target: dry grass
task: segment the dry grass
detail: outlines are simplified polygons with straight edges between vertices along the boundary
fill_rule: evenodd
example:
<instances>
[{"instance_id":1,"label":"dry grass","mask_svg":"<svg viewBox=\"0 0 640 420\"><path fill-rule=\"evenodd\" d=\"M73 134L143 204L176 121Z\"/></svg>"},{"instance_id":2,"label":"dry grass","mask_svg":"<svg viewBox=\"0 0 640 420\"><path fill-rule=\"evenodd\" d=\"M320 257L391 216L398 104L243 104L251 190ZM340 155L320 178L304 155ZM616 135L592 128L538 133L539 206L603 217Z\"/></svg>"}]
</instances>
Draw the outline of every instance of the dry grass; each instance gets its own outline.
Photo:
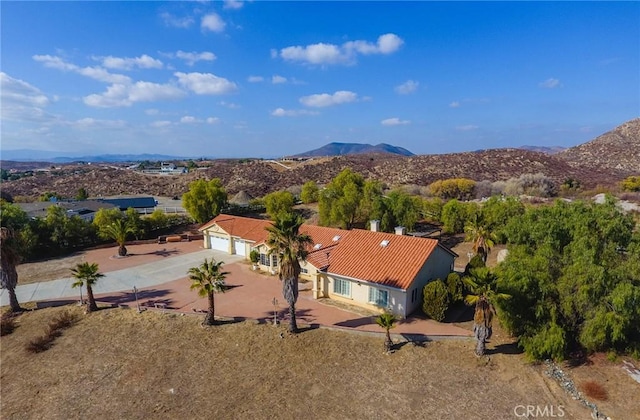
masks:
<instances>
[{"instance_id":1,"label":"dry grass","mask_svg":"<svg viewBox=\"0 0 640 420\"><path fill-rule=\"evenodd\" d=\"M22 315L19 330L2 339L1 368L2 387L1 418L6 419L140 418L238 419L311 418L349 419L363 418L450 419L485 418L510 419L516 404L564 405L567 418L587 419L588 413L541 373L540 367L524 363L521 355L497 354L479 360L473 354L473 343L465 339L429 343L425 346L401 345L392 356L383 353L383 337L315 329L290 337L283 328L246 322L202 328L200 317L167 315L149 311L139 314L132 310L111 309L89 314L58 337L54 346L45 352L34 355L26 353L23 348L25 337L30 337L59 312L68 310L80 317L82 308L71 307L42 309Z\"/></svg>"},{"instance_id":2,"label":"dry grass","mask_svg":"<svg viewBox=\"0 0 640 420\"><path fill-rule=\"evenodd\" d=\"M53 319L49 321L43 335L38 336L26 343L25 350L30 353L40 353L51 348L56 338L60 337L65 329L69 328L78 320L78 314L69 310L56 313Z\"/></svg>"},{"instance_id":3,"label":"dry grass","mask_svg":"<svg viewBox=\"0 0 640 420\"><path fill-rule=\"evenodd\" d=\"M76 264L86 261L83 253L79 252L68 256L53 258L42 261L23 263L17 266L18 277L19 285L28 284L38 282L49 281L58 279L71 277L70 269L76 266Z\"/></svg>"},{"instance_id":4,"label":"dry grass","mask_svg":"<svg viewBox=\"0 0 640 420\"><path fill-rule=\"evenodd\" d=\"M10 335L15 329L16 327L15 315L9 312L4 312L0 317L0 336Z\"/></svg>"},{"instance_id":5,"label":"dry grass","mask_svg":"<svg viewBox=\"0 0 640 420\"><path fill-rule=\"evenodd\" d=\"M587 381L582 383L580 387L582 391L586 396L590 400L604 401L608 400L608 395L606 389L599 383L595 381Z\"/></svg>"}]
</instances>

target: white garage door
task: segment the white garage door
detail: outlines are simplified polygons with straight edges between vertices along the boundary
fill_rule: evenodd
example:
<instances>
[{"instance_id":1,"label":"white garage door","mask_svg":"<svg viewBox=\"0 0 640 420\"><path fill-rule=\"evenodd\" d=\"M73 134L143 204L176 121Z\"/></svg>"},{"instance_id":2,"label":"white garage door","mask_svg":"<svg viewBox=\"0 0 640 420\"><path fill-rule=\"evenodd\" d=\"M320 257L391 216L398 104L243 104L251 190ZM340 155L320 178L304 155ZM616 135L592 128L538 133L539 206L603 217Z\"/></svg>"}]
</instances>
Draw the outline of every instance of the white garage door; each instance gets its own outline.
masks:
<instances>
[{"instance_id":1,"label":"white garage door","mask_svg":"<svg viewBox=\"0 0 640 420\"><path fill-rule=\"evenodd\" d=\"M211 236L210 239L210 245L211 249L217 250L229 253L229 239L227 238L223 238L215 236Z\"/></svg>"},{"instance_id":2,"label":"white garage door","mask_svg":"<svg viewBox=\"0 0 640 420\"><path fill-rule=\"evenodd\" d=\"M236 255L245 256L246 256L246 244L244 240L236 239L234 239L234 243L235 253Z\"/></svg>"}]
</instances>

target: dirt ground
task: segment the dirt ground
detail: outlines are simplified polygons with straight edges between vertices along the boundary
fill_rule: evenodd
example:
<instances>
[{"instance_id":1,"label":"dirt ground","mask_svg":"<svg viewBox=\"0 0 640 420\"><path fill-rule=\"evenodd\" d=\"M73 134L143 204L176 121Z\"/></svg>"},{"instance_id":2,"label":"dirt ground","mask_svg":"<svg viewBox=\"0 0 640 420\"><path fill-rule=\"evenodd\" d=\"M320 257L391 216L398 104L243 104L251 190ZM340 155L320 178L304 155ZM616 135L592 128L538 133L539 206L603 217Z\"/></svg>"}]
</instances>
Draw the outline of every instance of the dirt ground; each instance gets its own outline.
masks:
<instances>
[{"instance_id":1,"label":"dirt ground","mask_svg":"<svg viewBox=\"0 0 640 420\"><path fill-rule=\"evenodd\" d=\"M293 419L298 418L341 419L371 418L442 419L516 419L519 406L554 407L556 414L561 407L565 419L590 419L588 410L572 399L554 382L542 373L542 366L528 364L507 345L484 359L473 356L473 342L457 340L430 342L422 345L400 342L392 355L383 353L383 337L316 329L307 330L295 336L287 334L284 328L250 322L233 323L203 328L197 316L179 316L148 311L141 314L129 309L106 309L85 316L78 306L39 309L19 316L17 330L2 338L1 371L2 398L0 412L2 419L149 418ZM27 353L24 344L42 333L47 322L57 313L66 310L75 311L80 321L62 333L50 349L38 354ZM638 405L626 397L606 413L616 419L628 419ZM617 391L607 383L612 402ZM637 394L627 387L625 396Z\"/></svg>"},{"instance_id":2,"label":"dirt ground","mask_svg":"<svg viewBox=\"0 0 640 420\"><path fill-rule=\"evenodd\" d=\"M564 406L565 418L588 419L591 415L581 404L571 399L558 385L543 374L544 366L528 364L509 336L498 328L489 346L490 356L484 359L473 357L472 342L455 340L429 343L424 347L404 344L392 355L382 355L381 338L323 330L310 330L298 336L280 338L281 330L248 322L203 329L197 317L168 315L150 312L139 315L132 310L109 309L87 316L57 339L53 348L41 354L29 354L24 349L25 344L44 330L47 321L59 308L47 308L19 316L17 330L11 335L2 338L0 350L2 399L0 418L139 418L151 416L155 418L297 418L304 415L316 418L423 418L456 419L479 418L505 419L518 418L513 411L516 405ZM622 369L625 359L640 368L638 361L621 358L613 363L598 353L578 367L563 366L580 389L586 382L595 381L607 391L607 401L594 401L603 413L614 419L640 419L640 398L640 385ZM200 249L201 242L168 244L159 254L157 244L133 247L132 255L123 260L114 260L115 248L95 250L63 258L19 266L20 284L69 276L69 269L88 258L105 272L166 257ZM455 248L460 256L470 244L462 243ZM37 399L25 399L23 395L39 395Z\"/></svg>"},{"instance_id":3,"label":"dirt ground","mask_svg":"<svg viewBox=\"0 0 640 420\"><path fill-rule=\"evenodd\" d=\"M76 264L84 262L97 262L102 273L131 267L171 256L175 256L202 249L202 240L188 242L181 242L161 244L153 243L127 246L129 253L125 258L117 258L117 246L82 251L69 256L41 261L20 264L17 268L19 285L71 277L71 270Z\"/></svg>"}]
</instances>

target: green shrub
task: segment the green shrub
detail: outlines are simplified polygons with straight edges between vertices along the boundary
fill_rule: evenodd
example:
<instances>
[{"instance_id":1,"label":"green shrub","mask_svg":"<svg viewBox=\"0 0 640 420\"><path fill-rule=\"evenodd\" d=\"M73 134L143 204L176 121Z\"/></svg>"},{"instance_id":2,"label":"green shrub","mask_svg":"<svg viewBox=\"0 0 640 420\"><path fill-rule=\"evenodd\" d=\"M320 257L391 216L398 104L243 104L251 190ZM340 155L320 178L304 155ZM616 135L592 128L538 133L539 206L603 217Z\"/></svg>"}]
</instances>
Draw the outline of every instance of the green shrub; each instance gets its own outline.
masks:
<instances>
[{"instance_id":1,"label":"green shrub","mask_svg":"<svg viewBox=\"0 0 640 420\"><path fill-rule=\"evenodd\" d=\"M424 296L423 307L423 311L431 318L439 322L444 320L446 312L449 306L449 294L447 288L441 279L437 279L425 285L423 292Z\"/></svg>"},{"instance_id":2,"label":"green shrub","mask_svg":"<svg viewBox=\"0 0 640 420\"><path fill-rule=\"evenodd\" d=\"M630 176L621 182L621 186L624 190L629 191L640 191L640 176Z\"/></svg>"},{"instance_id":3,"label":"green shrub","mask_svg":"<svg viewBox=\"0 0 640 420\"><path fill-rule=\"evenodd\" d=\"M477 254L473 256L469 262L465 267L464 273L466 277L470 274L470 270L478 268L482 268L486 266L485 262L480 254Z\"/></svg>"},{"instance_id":4,"label":"green shrub","mask_svg":"<svg viewBox=\"0 0 640 420\"><path fill-rule=\"evenodd\" d=\"M249 254L250 261L254 264L258 263L260 259L260 253L256 250L255 249L250 251L250 256Z\"/></svg>"},{"instance_id":5,"label":"green shrub","mask_svg":"<svg viewBox=\"0 0 640 420\"><path fill-rule=\"evenodd\" d=\"M463 301L464 297L464 283L458 273L453 272L448 275L446 280L450 301L453 304Z\"/></svg>"}]
</instances>

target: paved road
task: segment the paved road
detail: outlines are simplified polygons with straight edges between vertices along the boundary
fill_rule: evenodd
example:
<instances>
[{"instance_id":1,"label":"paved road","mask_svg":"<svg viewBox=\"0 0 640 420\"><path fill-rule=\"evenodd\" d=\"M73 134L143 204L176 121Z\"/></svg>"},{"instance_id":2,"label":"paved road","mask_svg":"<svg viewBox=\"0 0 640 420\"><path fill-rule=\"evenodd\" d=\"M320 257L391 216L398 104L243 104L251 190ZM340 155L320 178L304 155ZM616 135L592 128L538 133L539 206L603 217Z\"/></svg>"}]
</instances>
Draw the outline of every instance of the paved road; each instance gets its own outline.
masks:
<instances>
[{"instance_id":1,"label":"paved road","mask_svg":"<svg viewBox=\"0 0 640 420\"><path fill-rule=\"evenodd\" d=\"M208 249L201 251L189 253L125 269L105 273L105 277L101 278L93 289L95 295L100 294L132 290L134 286L141 289L161 284L186 277L189 268L200 265L204 259L213 257L218 261L229 263L240 261L243 257ZM71 286L75 280L72 277L50 281L16 286L17 299L21 303L66 298L79 299L80 290ZM9 299L6 289L0 289L0 306L9 305Z\"/></svg>"}]
</instances>

